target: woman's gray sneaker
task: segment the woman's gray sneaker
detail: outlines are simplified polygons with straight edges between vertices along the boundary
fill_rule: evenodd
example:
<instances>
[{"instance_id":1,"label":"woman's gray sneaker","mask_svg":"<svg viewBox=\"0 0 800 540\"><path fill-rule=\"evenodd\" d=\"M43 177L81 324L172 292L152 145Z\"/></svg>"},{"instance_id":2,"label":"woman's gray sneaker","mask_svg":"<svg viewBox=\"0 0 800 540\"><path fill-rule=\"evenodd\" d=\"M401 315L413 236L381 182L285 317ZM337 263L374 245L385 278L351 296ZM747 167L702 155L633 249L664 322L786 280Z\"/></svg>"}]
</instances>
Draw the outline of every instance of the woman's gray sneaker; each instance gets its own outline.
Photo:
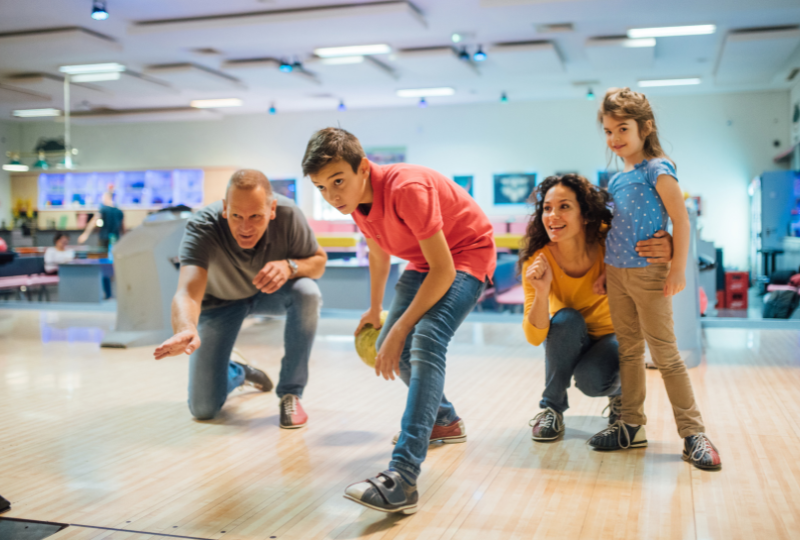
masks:
<instances>
[{"instance_id":1,"label":"woman's gray sneaker","mask_svg":"<svg viewBox=\"0 0 800 540\"><path fill-rule=\"evenodd\" d=\"M608 425L611 426L617 422L620 419L622 410L622 400L621 395L609 397L609 403L604 409L602 414L604 417L607 410L608 412Z\"/></svg>"},{"instance_id":2,"label":"woman's gray sneaker","mask_svg":"<svg viewBox=\"0 0 800 540\"><path fill-rule=\"evenodd\" d=\"M548 407L541 412L528 423L532 428L532 439L536 441L551 441L557 439L564 433L565 429L563 418L561 414Z\"/></svg>"}]
</instances>

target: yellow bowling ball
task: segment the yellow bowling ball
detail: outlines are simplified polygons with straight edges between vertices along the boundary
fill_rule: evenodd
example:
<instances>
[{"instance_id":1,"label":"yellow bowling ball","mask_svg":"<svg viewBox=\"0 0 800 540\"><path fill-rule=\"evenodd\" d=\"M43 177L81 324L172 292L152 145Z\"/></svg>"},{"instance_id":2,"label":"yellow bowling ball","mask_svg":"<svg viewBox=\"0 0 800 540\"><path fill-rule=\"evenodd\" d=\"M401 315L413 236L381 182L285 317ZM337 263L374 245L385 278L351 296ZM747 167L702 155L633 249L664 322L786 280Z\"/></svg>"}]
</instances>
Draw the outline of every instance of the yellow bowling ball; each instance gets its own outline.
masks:
<instances>
[{"instance_id":1,"label":"yellow bowling ball","mask_svg":"<svg viewBox=\"0 0 800 540\"><path fill-rule=\"evenodd\" d=\"M357 335L355 341L356 352L364 363L373 368L375 367L377 353L376 348L376 342L380 333L380 329L375 329L373 325L367 323ZM384 325L388 312L382 311L380 317L381 325Z\"/></svg>"}]
</instances>

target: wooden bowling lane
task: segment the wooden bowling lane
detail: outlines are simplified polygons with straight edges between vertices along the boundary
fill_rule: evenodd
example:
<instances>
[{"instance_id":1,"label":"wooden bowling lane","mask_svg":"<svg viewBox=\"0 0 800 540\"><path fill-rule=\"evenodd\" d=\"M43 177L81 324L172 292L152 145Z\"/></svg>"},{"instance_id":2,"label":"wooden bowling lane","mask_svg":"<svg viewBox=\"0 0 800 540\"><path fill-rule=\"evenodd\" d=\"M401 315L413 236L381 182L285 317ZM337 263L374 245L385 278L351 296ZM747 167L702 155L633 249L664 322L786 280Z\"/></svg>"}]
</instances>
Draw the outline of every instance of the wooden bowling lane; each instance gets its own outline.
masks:
<instances>
[{"instance_id":1,"label":"wooden bowling lane","mask_svg":"<svg viewBox=\"0 0 800 540\"><path fill-rule=\"evenodd\" d=\"M796 456L800 441L800 331L706 329L706 361L690 372L709 434L723 456L722 472L699 472L680 459L681 444L658 371L647 371L648 449L603 454L587 448L585 440L606 425L600 414L608 400L588 398L572 388L564 440L546 444L531 442L528 420L536 414L544 380L543 349L528 346L517 323L466 323L457 334L449 353L446 392L467 424L468 443L431 446L420 480L421 508L413 517L393 517L361 507L341 497L345 485L382 471L389 459L405 398L403 383L379 380L355 355L352 338L353 320L322 319L311 359L311 378L303 403L311 419L306 429L279 430L276 395L237 389L218 419L206 423L192 420L186 405L187 358L152 361L151 349L101 349L92 341L114 325L108 314L0 310L0 492L14 504L6 516L122 530L71 526L51 537L55 540L119 540L152 538L253 539L365 538L378 539L612 539L703 539L800 538L800 466ZM282 351L283 322L250 320L236 344L246 356L277 379Z\"/></svg>"}]
</instances>

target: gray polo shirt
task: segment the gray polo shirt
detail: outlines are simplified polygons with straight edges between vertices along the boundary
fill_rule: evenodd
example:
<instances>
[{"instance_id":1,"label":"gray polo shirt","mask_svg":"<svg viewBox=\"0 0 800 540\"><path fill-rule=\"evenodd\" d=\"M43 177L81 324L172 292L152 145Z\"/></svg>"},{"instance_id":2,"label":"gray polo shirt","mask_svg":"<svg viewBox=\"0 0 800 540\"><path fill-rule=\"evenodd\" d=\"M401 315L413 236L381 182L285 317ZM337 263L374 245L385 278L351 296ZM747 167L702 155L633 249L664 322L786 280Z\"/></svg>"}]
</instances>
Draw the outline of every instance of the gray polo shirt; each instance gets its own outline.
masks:
<instances>
[{"instance_id":1,"label":"gray polo shirt","mask_svg":"<svg viewBox=\"0 0 800 540\"><path fill-rule=\"evenodd\" d=\"M318 244L311 228L301 211L292 200L275 193L278 202L275 219L270 221L267 230L253 249L243 249L239 247L230 230L227 220L222 217L223 206L221 201L215 202L196 212L187 224L180 248L180 265L192 265L208 270L208 281L201 309L218 307L232 301L250 297L259 292L252 282L257 273L270 261L309 258L318 250Z\"/></svg>"}]
</instances>

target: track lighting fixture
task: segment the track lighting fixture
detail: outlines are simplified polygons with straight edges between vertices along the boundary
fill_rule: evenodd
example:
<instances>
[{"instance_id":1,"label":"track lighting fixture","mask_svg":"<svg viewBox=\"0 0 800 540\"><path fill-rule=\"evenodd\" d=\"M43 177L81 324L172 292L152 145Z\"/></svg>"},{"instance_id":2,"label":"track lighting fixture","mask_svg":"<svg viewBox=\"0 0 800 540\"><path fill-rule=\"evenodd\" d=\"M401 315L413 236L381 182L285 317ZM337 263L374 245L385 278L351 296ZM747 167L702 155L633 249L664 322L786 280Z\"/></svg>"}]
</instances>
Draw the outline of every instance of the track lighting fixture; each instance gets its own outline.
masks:
<instances>
[{"instance_id":1,"label":"track lighting fixture","mask_svg":"<svg viewBox=\"0 0 800 540\"><path fill-rule=\"evenodd\" d=\"M93 0L91 17L95 20L106 20L109 16L107 9L107 4L106 0Z\"/></svg>"}]
</instances>

